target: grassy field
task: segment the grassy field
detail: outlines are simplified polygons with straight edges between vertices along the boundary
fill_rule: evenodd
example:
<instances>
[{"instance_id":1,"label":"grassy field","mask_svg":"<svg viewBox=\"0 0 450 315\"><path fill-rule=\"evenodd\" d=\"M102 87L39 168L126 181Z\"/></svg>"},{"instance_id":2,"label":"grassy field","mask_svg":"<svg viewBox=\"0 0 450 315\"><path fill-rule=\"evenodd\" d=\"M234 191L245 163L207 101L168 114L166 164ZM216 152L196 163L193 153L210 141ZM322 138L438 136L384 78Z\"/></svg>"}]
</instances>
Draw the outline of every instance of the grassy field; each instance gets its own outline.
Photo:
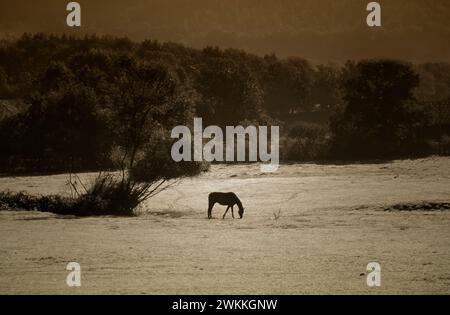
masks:
<instances>
[{"instance_id":1,"label":"grassy field","mask_svg":"<svg viewBox=\"0 0 450 315\"><path fill-rule=\"evenodd\" d=\"M431 157L426 159L408 160L369 164L333 165L302 164L284 165L274 174L261 174L258 165L213 165L210 172L182 182L147 202L136 217L126 218L107 217L85 218L64 217L42 212L0 211L0 293L70 293L218 294L381 293L450 293L450 210L384 211L389 206L397 203L450 202L450 158ZM0 190L25 191L38 194L67 194L66 175L0 178ZM232 219L230 212L225 220L220 219L225 207L215 205L213 220L206 220L207 194L213 191L234 191L241 199L245 208L244 220ZM82 270L82 287L70 289L66 284L66 264L71 261L80 263ZM381 287L369 288L366 283L367 263L380 262L382 270ZM79 174L86 182L95 174Z\"/></svg>"}]
</instances>

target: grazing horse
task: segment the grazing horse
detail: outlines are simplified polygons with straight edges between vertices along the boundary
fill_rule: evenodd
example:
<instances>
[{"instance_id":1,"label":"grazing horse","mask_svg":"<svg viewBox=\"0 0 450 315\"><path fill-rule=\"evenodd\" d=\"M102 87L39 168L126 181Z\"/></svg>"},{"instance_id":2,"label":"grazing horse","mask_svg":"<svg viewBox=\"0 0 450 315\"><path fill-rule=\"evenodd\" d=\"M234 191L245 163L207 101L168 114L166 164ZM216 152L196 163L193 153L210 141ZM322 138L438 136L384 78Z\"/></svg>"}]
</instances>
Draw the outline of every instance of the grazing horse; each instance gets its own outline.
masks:
<instances>
[{"instance_id":1,"label":"grazing horse","mask_svg":"<svg viewBox=\"0 0 450 315\"><path fill-rule=\"evenodd\" d=\"M214 192L209 194L208 198L209 202L208 213L208 219L209 219L213 218L211 214L213 206L217 203L221 204L222 205L227 205L227 209L223 215L222 219L224 219L226 214L231 207L232 216L234 219L234 208L233 210L234 205L237 205L239 209L238 213L241 219L242 219L244 211L244 207L243 207L241 202L235 193L231 192L226 193Z\"/></svg>"}]
</instances>

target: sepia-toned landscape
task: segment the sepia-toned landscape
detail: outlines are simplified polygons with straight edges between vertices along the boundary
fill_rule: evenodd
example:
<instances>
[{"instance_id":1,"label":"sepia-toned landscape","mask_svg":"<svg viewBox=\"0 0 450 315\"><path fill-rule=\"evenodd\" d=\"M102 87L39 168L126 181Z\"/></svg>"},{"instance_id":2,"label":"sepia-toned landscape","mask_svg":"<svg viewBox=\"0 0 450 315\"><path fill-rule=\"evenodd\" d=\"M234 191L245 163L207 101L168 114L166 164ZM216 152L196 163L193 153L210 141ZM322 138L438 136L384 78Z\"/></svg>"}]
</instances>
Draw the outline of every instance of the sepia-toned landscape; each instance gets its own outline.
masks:
<instances>
[{"instance_id":1,"label":"sepia-toned landscape","mask_svg":"<svg viewBox=\"0 0 450 315\"><path fill-rule=\"evenodd\" d=\"M163 294L352 294L360 293L381 294L450 294L450 271L448 266L450 254L450 212L448 198L450 191L450 158L432 158L377 163L341 165L298 164L282 165L277 173L261 174L258 165L213 165L211 171L193 179L186 179L143 205L138 216L130 218L103 217L93 218L75 218L39 212L0 211L0 293L84 294L88 293ZM65 175L0 178L0 189L24 190L34 193L67 193ZM244 218L232 220L230 212L225 220L220 219L226 207L216 205L213 211L214 220L206 220L207 196L211 190L238 192L245 207ZM80 262L83 276L81 288L70 288L65 284L66 264L70 261ZM366 285L367 264L373 261L379 262L382 268L382 287L371 288ZM404 212L391 208L395 204L419 205ZM447 202L446 208L428 208L432 202L440 203ZM86 181L95 174L80 174Z\"/></svg>"},{"instance_id":2,"label":"sepia-toned landscape","mask_svg":"<svg viewBox=\"0 0 450 315\"><path fill-rule=\"evenodd\" d=\"M143 294L178 295L417 294L450 294L450 18L449 0L229 0L33 1L0 1L0 294Z\"/></svg>"}]
</instances>

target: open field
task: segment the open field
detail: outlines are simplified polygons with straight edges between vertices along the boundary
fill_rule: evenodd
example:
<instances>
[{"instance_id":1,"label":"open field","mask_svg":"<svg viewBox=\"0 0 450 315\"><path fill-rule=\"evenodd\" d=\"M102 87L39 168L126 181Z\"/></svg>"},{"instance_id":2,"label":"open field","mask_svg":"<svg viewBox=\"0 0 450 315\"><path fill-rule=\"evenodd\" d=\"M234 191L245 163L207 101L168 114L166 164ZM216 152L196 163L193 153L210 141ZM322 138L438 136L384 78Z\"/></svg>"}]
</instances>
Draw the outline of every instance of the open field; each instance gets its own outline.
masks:
<instances>
[{"instance_id":1,"label":"open field","mask_svg":"<svg viewBox=\"0 0 450 315\"><path fill-rule=\"evenodd\" d=\"M450 202L450 158L432 157L426 159L408 160L371 164L335 165L300 164L282 165L275 174L261 174L258 165L213 165L211 171L195 178L184 180L173 188L162 193L145 204L137 217L127 218L104 217L88 218L63 217L47 213L16 211L0 211L0 293L52 293L225 294L378 293L450 293L450 211L384 211L387 205L405 202L412 203L425 201ZM0 178L0 189L46 194L67 192L65 175ZM213 191L235 191L245 206L244 220L219 219L225 209L217 204L213 210L214 220L206 220L207 194ZM71 261L80 262L82 270L82 287L69 289L66 284L66 264ZM366 265L373 261L380 262L382 270L382 287L370 288L366 285ZM86 180L94 174L80 174ZM274 211L281 216L275 220Z\"/></svg>"}]
</instances>

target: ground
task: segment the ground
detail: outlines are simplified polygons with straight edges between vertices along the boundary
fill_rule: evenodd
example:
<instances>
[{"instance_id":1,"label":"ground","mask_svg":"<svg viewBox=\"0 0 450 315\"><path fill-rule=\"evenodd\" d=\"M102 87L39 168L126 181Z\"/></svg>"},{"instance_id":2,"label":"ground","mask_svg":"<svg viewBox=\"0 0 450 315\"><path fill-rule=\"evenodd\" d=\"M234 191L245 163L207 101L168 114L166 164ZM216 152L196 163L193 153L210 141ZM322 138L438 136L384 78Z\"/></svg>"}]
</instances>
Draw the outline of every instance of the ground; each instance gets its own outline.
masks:
<instances>
[{"instance_id":1,"label":"ground","mask_svg":"<svg viewBox=\"0 0 450 315\"><path fill-rule=\"evenodd\" d=\"M106 217L76 218L36 212L0 211L0 293L49 293L78 294L87 293L164 294L247 294L358 293L387 294L450 293L450 210L386 211L387 206L397 203L448 202L450 198L450 158L432 157L423 159L366 164L338 165L303 164L281 165L279 171L273 174L260 174L258 165L213 165L211 171L195 178L185 179L175 187L162 193L145 204L137 217L128 218ZM0 190L23 190L39 194L67 193L66 175L0 178ZM234 191L241 199L245 208L244 218L232 220L230 212L225 220L220 219L226 207L216 205L213 212L215 219L207 220L207 195L213 191ZM71 260L81 264L82 284L80 288L69 288L66 283L66 266ZM381 287L368 287L366 266L369 262L378 262L381 266ZM83 180L88 181L94 174L80 174Z\"/></svg>"}]
</instances>

